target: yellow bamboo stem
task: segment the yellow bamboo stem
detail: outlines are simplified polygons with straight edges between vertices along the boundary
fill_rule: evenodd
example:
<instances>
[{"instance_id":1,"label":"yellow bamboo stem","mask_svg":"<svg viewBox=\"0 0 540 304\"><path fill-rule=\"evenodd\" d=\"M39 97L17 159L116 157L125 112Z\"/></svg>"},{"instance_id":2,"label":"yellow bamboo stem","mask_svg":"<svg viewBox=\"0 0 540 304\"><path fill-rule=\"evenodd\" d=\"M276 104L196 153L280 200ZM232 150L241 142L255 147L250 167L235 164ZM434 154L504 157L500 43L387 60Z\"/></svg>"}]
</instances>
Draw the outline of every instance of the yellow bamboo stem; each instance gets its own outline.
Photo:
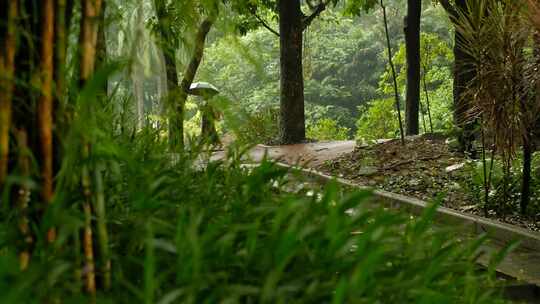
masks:
<instances>
[{"instance_id":1,"label":"yellow bamboo stem","mask_svg":"<svg viewBox=\"0 0 540 304\"><path fill-rule=\"evenodd\" d=\"M52 90L54 66L53 67L54 57L54 0L43 0L42 4L43 8L41 56L40 64L41 76L41 94L38 105L38 125L40 141L41 153L42 198L47 205L52 203L53 193L53 145L52 141L53 133L53 97ZM47 234L47 240L52 243L56 238L56 230L52 227Z\"/></svg>"},{"instance_id":2,"label":"yellow bamboo stem","mask_svg":"<svg viewBox=\"0 0 540 304\"><path fill-rule=\"evenodd\" d=\"M29 264L31 255L30 250L33 243L33 238L29 226L29 220L27 215L29 200L30 202L30 189L24 183L19 189L17 199L17 208L19 209L21 216L18 225L19 230L24 240L24 247L19 254L20 270L26 270ZM30 177L30 160L28 154L28 142L26 130L19 130L16 132L18 151L18 166L21 176L26 177Z\"/></svg>"},{"instance_id":3,"label":"yellow bamboo stem","mask_svg":"<svg viewBox=\"0 0 540 304\"><path fill-rule=\"evenodd\" d=\"M80 73L80 86L83 87L94 71L96 56L96 48L99 25L102 2L101 0L81 0L82 16L80 38L79 42L81 50ZM90 187L90 176L87 165L84 165L82 172L82 181L85 200L84 206L85 222L83 245L85 259L86 289L91 295L95 295L96 290L95 277L95 270L93 246L92 231L92 214L91 203L92 195ZM83 159L87 159L90 151L90 145L83 137Z\"/></svg>"},{"instance_id":4,"label":"yellow bamboo stem","mask_svg":"<svg viewBox=\"0 0 540 304\"><path fill-rule=\"evenodd\" d=\"M2 189L8 170L9 142L9 133L11 122L11 115L13 88L13 81L15 66L16 40L16 21L18 14L18 0L9 1L8 12L8 23L4 49L0 49L0 190Z\"/></svg>"},{"instance_id":5,"label":"yellow bamboo stem","mask_svg":"<svg viewBox=\"0 0 540 304\"><path fill-rule=\"evenodd\" d=\"M111 285L111 262L110 257L108 235L106 221L105 198L102 170L103 166L99 163L95 169L95 187L96 191L95 200L96 225L97 235L97 239L100 257L102 261L101 271L103 287L106 290L110 289Z\"/></svg>"},{"instance_id":6,"label":"yellow bamboo stem","mask_svg":"<svg viewBox=\"0 0 540 304\"><path fill-rule=\"evenodd\" d=\"M92 198L91 183L87 165L84 165L82 171L82 181L83 193L85 200L83 206L85 223L84 227L83 242L83 246L84 258L85 260L83 273L85 277L85 287L87 292L92 295L95 295L96 291L95 274L95 267L93 245L92 218L92 213L91 204ZM83 157L88 159L89 151L89 145L85 145L83 148Z\"/></svg>"},{"instance_id":7,"label":"yellow bamboo stem","mask_svg":"<svg viewBox=\"0 0 540 304\"><path fill-rule=\"evenodd\" d=\"M89 79L94 70L96 54L96 48L99 23L99 16L101 11L102 1L100 0L82 0L83 16L81 31L81 37L80 41L81 47L81 68L80 73L81 81L84 82Z\"/></svg>"},{"instance_id":8,"label":"yellow bamboo stem","mask_svg":"<svg viewBox=\"0 0 540 304\"><path fill-rule=\"evenodd\" d=\"M85 284L86 290L90 295L95 295L96 291L95 274L95 268L93 248L92 227L91 223L92 215L91 205L86 201L83 206L85 218L85 223L83 244L83 248L85 260L85 264L83 272L85 276Z\"/></svg>"}]
</instances>

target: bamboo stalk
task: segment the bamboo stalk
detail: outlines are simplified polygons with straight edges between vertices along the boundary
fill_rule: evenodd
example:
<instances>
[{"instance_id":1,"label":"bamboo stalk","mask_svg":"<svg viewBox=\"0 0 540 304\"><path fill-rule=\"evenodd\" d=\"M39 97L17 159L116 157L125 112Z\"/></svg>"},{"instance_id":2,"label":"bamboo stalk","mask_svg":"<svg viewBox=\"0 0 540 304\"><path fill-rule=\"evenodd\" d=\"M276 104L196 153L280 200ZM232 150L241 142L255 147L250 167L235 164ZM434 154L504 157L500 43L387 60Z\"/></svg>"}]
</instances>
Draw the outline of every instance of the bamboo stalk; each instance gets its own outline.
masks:
<instances>
[{"instance_id":1,"label":"bamboo stalk","mask_svg":"<svg viewBox=\"0 0 540 304\"><path fill-rule=\"evenodd\" d=\"M55 36L56 45L55 52L55 73L54 77L55 87L55 111L57 114L55 124L57 127L57 135L53 139L61 139L65 137L73 120L74 110L68 101L68 89L66 84L67 80L67 53L69 29L72 20L74 0L56 0L56 13ZM62 145L57 145L59 151L54 153L61 158L64 153Z\"/></svg>"},{"instance_id":2,"label":"bamboo stalk","mask_svg":"<svg viewBox=\"0 0 540 304\"><path fill-rule=\"evenodd\" d=\"M84 213L84 223L83 246L84 258L85 260L83 273L85 276L85 287L87 292L92 295L95 295L96 291L95 274L95 267L93 246L92 217L92 211L91 207L92 203L92 196L90 176L87 164L84 164L82 170L82 183L84 199L83 207ZM83 148L83 158L87 159L89 155L89 144L85 144Z\"/></svg>"},{"instance_id":3,"label":"bamboo stalk","mask_svg":"<svg viewBox=\"0 0 540 304\"><path fill-rule=\"evenodd\" d=\"M12 100L14 84L15 59L16 47L16 20L18 16L18 0L9 1L7 27L7 34L5 37L5 45L4 49L0 49L0 190L2 189L8 170L9 144L9 132L11 124Z\"/></svg>"},{"instance_id":4,"label":"bamboo stalk","mask_svg":"<svg viewBox=\"0 0 540 304\"><path fill-rule=\"evenodd\" d=\"M79 231L77 231L73 236L73 242L74 248L76 248L74 255L75 262L74 273L74 279L77 284L77 286L82 286L82 278L83 274L81 270L82 260L80 252L80 250L78 249L82 248L81 243L81 237Z\"/></svg>"},{"instance_id":5,"label":"bamboo stalk","mask_svg":"<svg viewBox=\"0 0 540 304\"><path fill-rule=\"evenodd\" d=\"M100 0L82 0L83 18L81 24L81 33L80 40L81 50L80 77L81 83L86 82L94 71L96 56L96 48L99 23L99 16L101 11L102 1Z\"/></svg>"},{"instance_id":6,"label":"bamboo stalk","mask_svg":"<svg viewBox=\"0 0 540 304\"><path fill-rule=\"evenodd\" d=\"M19 230L24 240L24 247L19 254L20 269L23 270L27 269L30 261L31 254L30 252L33 241L29 225L29 219L27 214L28 210L28 206L30 199L30 189L23 183L19 189L17 197L17 207L20 213L20 217L18 225ZM30 175L30 160L28 154L28 140L26 131L22 129L16 132L18 151L18 167L20 171L20 176L28 178Z\"/></svg>"},{"instance_id":7,"label":"bamboo stalk","mask_svg":"<svg viewBox=\"0 0 540 304\"><path fill-rule=\"evenodd\" d=\"M55 79L56 97L62 105L65 94L65 83L66 63L67 41L66 20L67 0L57 0L56 6L57 8L56 21L55 28L56 42L55 59L56 57L55 66Z\"/></svg>"},{"instance_id":8,"label":"bamboo stalk","mask_svg":"<svg viewBox=\"0 0 540 304\"><path fill-rule=\"evenodd\" d=\"M47 205L52 204L53 194L53 145L52 141L53 127L53 96L52 91L54 67L54 0L44 0L42 3L43 7L41 55L40 67L41 75L41 94L38 105L38 125L40 142L41 154L42 198ZM47 238L48 242L53 242L56 238L56 228L50 228L47 234Z\"/></svg>"},{"instance_id":9,"label":"bamboo stalk","mask_svg":"<svg viewBox=\"0 0 540 304\"><path fill-rule=\"evenodd\" d=\"M110 289L111 285L111 266L108 237L106 222L105 195L103 182L102 165L99 163L95 171L95 180L96 196L95 207L97 223L98 243L99 244L100 256L102 260L101 270L103 278L103 288L106 290Z\"/></svg>"},{"instance_id":10,"label":"bamboo stalk","mask_svg":"<svg viewBox=\"0 0 540 304\"><path fill-rule=\"evenodd\" d=\"M80 65L80 89L84 86L94 71L96 56L96 48L99 24L102 2L101 0L81 0L82 13L81 30L79 40L81 56ZM85 283L86 291L94 297L96 292L95 273L95 269L92 232L92 195L90 185L90 176L88 167L85 163L82 170L82 180L83 192L85 199L83 206L85 218L85 224L83 242L83 247L85 262ZM82 155L84 161L88 159L90 151L90 143L83 138L82 143L83 148Z\"/></svg>"},{"instance_id":11,"label":"bamboo stalk","mask_svg":"<svg viewBox=\"0 0 540 304\"><path fill-rule=\"evenodd\" d=\"M92 216L91 204L86 200L83 206L84 212L85 224L83 242L83 247L85 262L83 273L85 277L85 287L87 292L92 295L96 295L95 269L94 255L93 250L93 238L92 228L91 224Z\"/></svg>"}]
</instances>

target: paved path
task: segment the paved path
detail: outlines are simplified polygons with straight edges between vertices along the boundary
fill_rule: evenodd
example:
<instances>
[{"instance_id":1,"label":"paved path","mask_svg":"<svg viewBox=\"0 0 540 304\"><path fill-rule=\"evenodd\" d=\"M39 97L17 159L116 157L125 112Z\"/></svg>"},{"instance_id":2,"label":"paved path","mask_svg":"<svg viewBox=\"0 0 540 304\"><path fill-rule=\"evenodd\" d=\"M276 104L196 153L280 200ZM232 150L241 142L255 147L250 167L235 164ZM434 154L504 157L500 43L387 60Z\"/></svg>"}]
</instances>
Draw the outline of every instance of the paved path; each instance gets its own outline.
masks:
<instances>
[{"instance_id":1,"label":"paved path","mask_svg":"<svg viewBox=\"0 0 540 304\"><path fill-rule=\"evenodd\" d=\"M302 165L317 166L324 163L326 161L335 159L341 155L352 152L354 150L356 143L355 141L330 141L326 142L320 142L301 144L274 146L256 145L249 153L250 161L259 162L263 159L265 155L272 160L281 161L289 164ZM223 158L225 152L221 151L214 154L213 158L216 159Z\"/></svg>"}]
</instances>

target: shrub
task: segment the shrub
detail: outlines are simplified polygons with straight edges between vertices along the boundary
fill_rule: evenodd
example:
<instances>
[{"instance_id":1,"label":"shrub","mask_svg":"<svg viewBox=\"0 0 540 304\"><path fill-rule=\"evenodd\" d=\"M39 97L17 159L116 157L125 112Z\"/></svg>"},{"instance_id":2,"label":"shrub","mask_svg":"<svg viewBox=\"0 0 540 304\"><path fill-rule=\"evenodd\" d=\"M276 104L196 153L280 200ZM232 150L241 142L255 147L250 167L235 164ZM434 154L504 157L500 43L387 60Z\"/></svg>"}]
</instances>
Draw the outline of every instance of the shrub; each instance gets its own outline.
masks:
<instances>
[{"instance_id":1,"label":"shrub","mask_svg":"<svg viewBox=\"0 0 540 304\"><path fill-rule=\"evenodd\" d=\"M293 180L285 170L267 162L250 169L241 165L239 153L225 161L202 163L197 153L182 156L175 164L160 156L165 145L149 137L119 145L114 163L107 175L106 195L109 209L108 219L113 255L113 286L110 292L98 295L98 302L113 303L334 303L495 303L497 299L490 289L487 274L477 273L474 261L481 242L463 243L447 232L431 229L431 221L436 205L432 206L423 217L411 220L405 215L368 206L369 191L343 194L333 183L321 192L305 185L300 178ZM0 303L30 303L46 299L60 298L67 303L85 301L79 292L82 282L72 279L79 266L70 235L77 235L80 215L68 208L60 208L52 217L59 229L59 251L39 243L30 267L25 273L16 268L14 242L8 240L16 228L15 223L4 222L0 227L0 272ZM43 236L47 230L36 226Z\"/></svg>"},{"instance_id":2,"label":"shrub","mask_svg":"<svg viewBox=\"0 0 540 304\"><path fill-rule=\"evenodd\" d=\"M386 99L380 99L372 101L366 106L359 107L360 117L357 121L357 129L356 138L362 140L370 140L386 138L395 138L399 131L399 126L395 109L395 101L390 98Z\"/></svg>"},{"instance_id":3,"label":"shrub","mask_svg":"<svg viewBox=\"0 0 540 304\"><path fill-rule=\"evenodd\" d=\"M322 140L344 140L348 139L348 134L350 131L350 129L338 125L337 121L327 118L319 120L313 125L309 125L306 132L307 138L311 139Z\"/></svg>"},{"instance_id":4,"label":"shrub","mask_svg":"<svg viewBox=\"0 0 540 304\"><path fill-rule=\"evenodd\" d=\"M239 141L243 143L254 144L269 144L277 141L279 136L279 108L269 107L263 107L251 113L243 112L245 115L240 116L237 123L238 125L236 136Z\"/></svg>"}]
</instances>

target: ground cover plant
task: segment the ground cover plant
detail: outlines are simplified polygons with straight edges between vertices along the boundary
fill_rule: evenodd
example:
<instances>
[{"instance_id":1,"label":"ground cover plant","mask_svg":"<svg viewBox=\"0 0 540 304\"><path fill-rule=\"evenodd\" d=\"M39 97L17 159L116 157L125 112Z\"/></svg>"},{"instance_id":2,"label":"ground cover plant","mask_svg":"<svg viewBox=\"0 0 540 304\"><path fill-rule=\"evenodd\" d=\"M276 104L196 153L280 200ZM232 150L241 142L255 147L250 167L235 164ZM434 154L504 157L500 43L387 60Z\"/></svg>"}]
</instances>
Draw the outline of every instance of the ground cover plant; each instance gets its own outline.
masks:
<instances>
[{"instance_id":1,"label":"ground cover plant","mask_svg":"<svg viewBox=\"0 0 540 304\"><path fill-rule=\"evenodd\" d=\"M104 291L103 255L96 255L96 276L99 289L96 298L99 303L175 303L228 302L371 303L375 302L430 303L493 303L498 300L492 274L478 269L475 264L481 240L475 242L461 241L449 231L435 231L429 228L436 205L431 207L423 217L412 220L401 214L368 206L369 192L343 193L333 184L322 190L305 188L287 178L287 171L268 162L252 167L243 167L238 157L200 165L204 158L199 155L187 155L172 165L169 158L157 156L166 143L157 141L151 133L121 143L114 158L106 159L95 157L112 168L104 175L103 194L107 201L107 218L112 282ZM28 268L20 271L17 255L19 251L18 212L4 208L0 244L2 303L32 303L52 300L70 304L91 300L92 295L81 294L87 269L81 267L81 257L77 250L77 236L80 228L84 227L84 214L77 210L77 199L57 203L58 207L46 214L46 221L32 230L37 238ZM58 228L58 241L51 247L43 239L50 224ZM286 191L287 187L295 189L294 193Z\"/></svg>"}]
</instances>

